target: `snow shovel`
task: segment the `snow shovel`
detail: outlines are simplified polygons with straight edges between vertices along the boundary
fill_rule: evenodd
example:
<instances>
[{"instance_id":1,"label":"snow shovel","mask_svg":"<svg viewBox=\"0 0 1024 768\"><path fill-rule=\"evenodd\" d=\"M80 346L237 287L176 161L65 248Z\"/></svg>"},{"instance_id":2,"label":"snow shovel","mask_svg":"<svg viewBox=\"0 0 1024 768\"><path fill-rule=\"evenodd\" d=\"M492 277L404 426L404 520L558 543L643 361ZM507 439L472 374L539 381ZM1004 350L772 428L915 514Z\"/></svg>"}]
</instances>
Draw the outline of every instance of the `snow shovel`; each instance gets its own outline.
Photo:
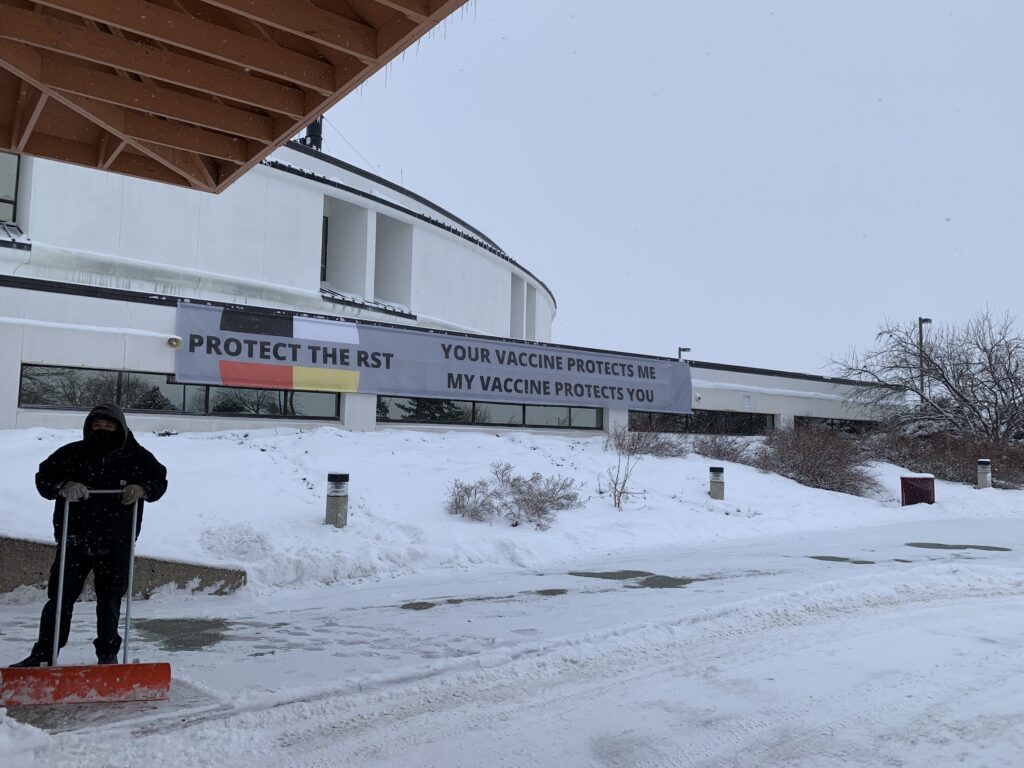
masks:
<instances>
[{"instance_id":1,"label":"snow shovel","mask_svg":"<svg viewBox=\"0 0 1024 768\"><path fill-rule=\"evenodd\" d=\"M135 534L138 516L138 501L133 504L127 598L124 627L124 637L121 664L69 666L57 666L70 501L65 500L63 520L53 647L50 667L0 668L0 706L159 700L165 698L170 688L171 672L169 663L128 663L135 552ZM121 490L89 490L90 494L120 494Z\"/></svg>"}]
</instances>

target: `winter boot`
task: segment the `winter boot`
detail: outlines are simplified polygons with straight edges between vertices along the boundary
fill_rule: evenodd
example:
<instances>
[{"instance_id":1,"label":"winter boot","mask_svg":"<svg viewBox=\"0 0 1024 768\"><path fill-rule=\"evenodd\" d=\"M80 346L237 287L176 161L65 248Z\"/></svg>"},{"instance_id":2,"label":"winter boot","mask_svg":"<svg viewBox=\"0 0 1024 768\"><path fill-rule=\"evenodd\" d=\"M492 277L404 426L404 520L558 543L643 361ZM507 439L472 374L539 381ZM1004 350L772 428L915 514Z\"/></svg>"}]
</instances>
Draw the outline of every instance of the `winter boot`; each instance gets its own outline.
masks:
<instances>
[{"instance_id":1,"label":"winter boot","mask_svg":"<svg viewBox=\"0 0 1024 768\"><path fill-rule=\"evenodd\" d=\"M50 659L49 655L45 656L34 652L21 661L10 665L11 668L19 668L38 667L49 664Z\"/></svg>"}]
</instances>

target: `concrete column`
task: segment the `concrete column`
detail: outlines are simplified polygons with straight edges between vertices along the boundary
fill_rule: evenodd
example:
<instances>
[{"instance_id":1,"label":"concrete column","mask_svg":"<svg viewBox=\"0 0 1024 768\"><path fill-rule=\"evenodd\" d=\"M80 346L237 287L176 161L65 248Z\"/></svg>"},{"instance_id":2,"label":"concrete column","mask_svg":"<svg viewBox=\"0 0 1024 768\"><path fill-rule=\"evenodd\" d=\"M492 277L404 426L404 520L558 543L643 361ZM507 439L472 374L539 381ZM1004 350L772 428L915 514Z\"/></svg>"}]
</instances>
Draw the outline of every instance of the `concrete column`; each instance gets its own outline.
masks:
<instances>
[{"instance_id":1,"label":"concrete column","mask_svg":"<svg viewBox=\"0 0 1024 768\"><path fill-rule=\"evenodd\" d=\"M795 423L795 419L794 414L789 414L783 413L783 414L774 414L775 429L780 430L793 430Z\"/></svg>"},{"instance_id":2,"label":"concrete column","mask_svg":"<svg viewBox=\"0 0 1024 768\"><path fill-rule=\"evenodd\" d=\"M8 323L0 320L0 384L0 429L12 429L17 427L16 421L21 370L21 354L23 347L23 326L16 321ZM13 316L17 319L19 311L18 302L15 292L0 288L0 316L7 315L8 308Z\"/></svg>"},{"instance_id":3,"label":"concrete column","mask_svg":"<svg viewBox=\"0 0 1024 768\"><path fill-rule=\"evenodd\" d=\"M615 431L620 426L628 430L629 418L629 411L625 409L617 409L605 408L603 417L604 421L604 429L609 434Z\"/></svg>"},{"instance_id":4,"label":"concrete column","mask_svg":"<svg viewBox=\"0 0 1024 768\"><path fill-rule=\"evenodd\" d=\"M979 459L977 462L977 482L976 487L979 489L992 488L992 473L991 460L987 459Z\"/></svg>"},{"instance_id":5,"label":"concrete column","mask_svg":"<svg viewBox=\"0 0 1024 768\"><path fill-rule=\"evenodd\" d=\"M372 394L343 394L341 398L341 420L346 428L355 431L374 431L376 427L376 408L377 396Z\"/></svg>"}]
</instances>

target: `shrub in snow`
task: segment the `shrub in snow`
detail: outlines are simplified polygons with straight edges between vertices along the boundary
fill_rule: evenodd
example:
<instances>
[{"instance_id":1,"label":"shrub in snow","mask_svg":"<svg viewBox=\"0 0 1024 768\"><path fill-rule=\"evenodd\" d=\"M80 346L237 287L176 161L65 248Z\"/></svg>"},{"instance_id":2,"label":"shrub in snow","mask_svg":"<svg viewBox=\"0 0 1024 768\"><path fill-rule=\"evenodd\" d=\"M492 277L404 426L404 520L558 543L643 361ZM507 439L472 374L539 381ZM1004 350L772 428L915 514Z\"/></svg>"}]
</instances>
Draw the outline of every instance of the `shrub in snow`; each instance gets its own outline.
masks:
<instances>
[{"instance_id":1,"label":"shrub in snow","mask_svg":"<svg viewBox=\"0 0 1024 768\"><path fill-rule=\"evenodd\" d=\"M788 430L779 430L768 433L754 461L758 469L779 474L811 487L863 496L877 489L877 484L863 466L869 458L860 442L850 436L822 427L805 427Z\"/></svg>"},{"instance_id":2,"label":"shrub in snow","mask_svg":"<svg viewBox=\"0 0 1024 768\"><path fill-rule=\"evenodd\" d=\"M490 521L498 515L498 507L497 490L486 480L480 480L474 483L464 483L455 479L450 488L446 508L449 514L464 517L471 520L480 521Z\"/></svg>"},{"instance_id":3,"label":"shrub in snow","mask_svg":"<svg viewBox=\"0 0 1024 768\"><path fill-rule=\"evenodd\" d=\"M693 436L691 445L693 452L710 459L736 463L749 464L754 460L755 454L749 439L733 435L710 434Z\"/></svg>"},{"instance_id":4,"label":"shrub in snow","mask_svg":"<svg viewBox=\"0 0 1024 768\"><path fill-rule=\"evenodd\" d=\"M490 521L501 517L514 526L529 522L541 531L549 528L558 511L581 507L583 503L579 496L580 486L570 478L559 476L545 477L536 472L528 477L514 474L512 465L507 463L491 464L492 478L471 483L453 480L445 508L451 514L479 521Z\"/></svg>"},{"instance_id":5,"label":"shrub in snow","mask_svg":"<svg viewBox=\"0 0 1024 768\"><path fill-rule=\"evenodd\" d=\"M624 426L619 426L610 431L605 443L605 450L614 450L617 455L617 465L607 470L609 486L615 508L622 509L623 500L634 492L629 489L629 482L633 471L643 455L650 455L652 451L661 451L666 449L668 440L675 444L675 439L654 432L644 431L632 431ZM653 455L685 455L685 449L680 448L670 453L656 453ZM598 493L605 493L598 480Z\"/></svg>"},{"instance_id":6,"label":"shrub in snow","mask_svg":"<svg viewBox=\"0 0 1024 768\"><path fill-rule=\"evenodd\" d=\"M926 436L913 436L898 428L875 435L868 439L867 444L873 458L899 465L915 472L930 473L943 480L972 484L976 482L977 459L988 459L992 461L993 486L1011 488L1024 487L1024 444L1011 442L996 442L989 439L964 435L942 434Z\"/></svg>"},{"instance_id":7,"label":"shrub in snow","mask_svg":"<svg viewBox=\"0 0 1024 768\"><path fill-rule=\"evenodd\" d=\"M648 430L633 430L623 427L617 427L611 431L606 439L605 450L615 450L619 455L667 457L686 457L687 449L684 439L679 436L656 431L654 427Z\"/></svg>"}]
</instances>

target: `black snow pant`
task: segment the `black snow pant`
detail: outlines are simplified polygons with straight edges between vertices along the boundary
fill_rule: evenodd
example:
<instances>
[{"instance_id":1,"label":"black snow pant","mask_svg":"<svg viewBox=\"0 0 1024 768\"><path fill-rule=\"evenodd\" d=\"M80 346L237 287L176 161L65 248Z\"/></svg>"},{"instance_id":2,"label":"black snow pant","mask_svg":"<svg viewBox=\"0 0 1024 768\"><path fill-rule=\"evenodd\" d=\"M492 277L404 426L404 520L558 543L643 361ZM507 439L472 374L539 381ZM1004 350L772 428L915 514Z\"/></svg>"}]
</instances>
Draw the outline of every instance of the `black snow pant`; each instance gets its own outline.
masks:
<instances>
[{"instance_id":1,"label":"black snow pant","mask_svg":"<svg viewBox=\"0 0 1024 768\"><path fill-rule=\"evenodd\" d=\"M63 648L68 642L74 605L82 593L87 576L92 570L96 595L97 636L94 642L97 658L115 657L123 641L118 631L121 601L127 591L130 556L129 545L113 548L108 551L97 551L84 547L68 545L66 557L61 612L59 648ZM60 562L59 547L50 572L47 592L48 600L42 610L38 640L32 650L32 655L49 661L52 657Z\"/></svg>"}]
</instances>

